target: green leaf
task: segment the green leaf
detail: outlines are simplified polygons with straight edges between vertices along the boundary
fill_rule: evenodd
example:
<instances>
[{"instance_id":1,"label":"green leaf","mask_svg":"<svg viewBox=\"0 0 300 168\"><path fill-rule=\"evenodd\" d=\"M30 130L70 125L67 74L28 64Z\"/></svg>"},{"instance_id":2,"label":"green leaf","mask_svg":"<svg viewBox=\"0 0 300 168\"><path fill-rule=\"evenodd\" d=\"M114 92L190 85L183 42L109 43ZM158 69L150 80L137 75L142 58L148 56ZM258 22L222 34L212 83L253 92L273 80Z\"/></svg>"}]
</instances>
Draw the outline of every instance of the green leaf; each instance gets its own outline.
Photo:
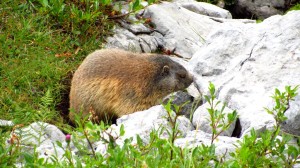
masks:
<instances>
[{"instance_id":1,"label":"green leaf","mask_svg":"<svg viewBox=\"0 0 300 168\"><path fill-rule=\"evenodd\" d=\"M49 3L48 5L48 0L39 0L39 3L44 7L48 7Z\"/></svg>"},{"instance_id":2,"label":"green leaf","mask_svg":"<svg viewBox=\"0 0 300 168\"><path fill-rule=\"evenodd\" d=\"M87 129L92 130L93 130L94 126L92 122L90 121L86 123L85 126Z\"/></svg>"},{"instance_id":3,"label":"green leaf","mask_svg":"<svg viewBox=\"0 0 300 168\"><path fill-rule=\"evenodd\" d=\"M82 165L82 161L79 157L77 158L76 159L76 168L82 168L83 166Z\"/></svg>"},{"instance_id":4,"label":"green leaf","mask_svg":"<svg viewBox=\"0 0 300 168\"><path fill-rule=\"evenodd\" d=\"M120 131L120 136L124 136L125 132L124 126L125 125L121 124Z\"/></svg>"},{"instance_id":5,"label":"green leaf","mask_svg":"<svg viewBox=\"0 0 300 168\"><path fill-rule=\"evenodd\" d=\"M291 86L285 86L286 93L287 91L289 93L291 90Z\"/></svg>"},{"instance_id":6,"label":"green leaf","mask_svg":"<svg viewBox=\"0 0 300 168\"><path fill-rule=\"evenodd\" d=\"M153 4L156 0L147 0L148 4L149 5Z\"/></svg>"},{"instance_id":7,"label":"green leaf","mask_svg":"<svg viewBox=\"0 0 300 168\"><path fill-rule=\"evenodd\" d=\"M214 84L210 82L209 84L209 88L210 94L211 96L215 95L215 88Z\"/></svg>"},{"instance_id":8,"label":"green leaf","mask_svg":"<svg viewBox=\"0 0 300 168\"><path fill-rule=\"evenodd\" d=\"M226 104L225 106L225 103L224 103L220 111L223 112L225 108ZM220 102L219 100L217 104Z\"/></svg>"},{"instance_id":9,"label":"green leaf","mask_svg":"<svg viewBox=\"0 0 300 168\"><path fill-rule=\"evenodd\" d=\"M211 104L211 101L209 96L205 95L204 96L205 100L210 104Z\"/></svg>"},{"instance_id":10,"label":"green leaf","mask_svg":"<svg viewBox=\"0 0 300 168\"><path fill-rule=\"evenodd\" d=\"M31 154L27 153L23 153L23 155L25 159L26 162L29 163L33 163L34 162L34 158Z\"/></svg>"},{"instance_id":11,"label":"green leaf","mask_svg":"<svg viewBox=\"0 0 300 168\"><path fill-rule=\"evenodd\" d=\"M214 112L215 111L209 108L207 108L208 113L213 117L214 115L213 114Z\"/></svg>"},{"instance_id":12,"label":"green leaf","mask_svg":"<svg viewBox=\"0 0 300 168\"><path fill-rule=\"evenodd\" d=\"M281 94L279 90L279 89L276 88L275 91L275 95L280 95Z\"/></svg>"},{"instance_id":13,"label":"green leaf","mask_svg":"<svg viewBox=\"0 0 300 168\"><path fill-rule=\"evenodd\" d=\"M164 107L167 112L169 113L173 110L171 108L172 100L173 100L171 97L171 100L170 98L166 104L163 104Z\"/></svg>"},{"instance_id":14,"label":"green leaf","mask_svg":"<svg viewBox=\"0 0 300 168\"><path fill-rule=\"evenodd\" d=\"M219 128L223 127L223 124L220 124L216 127Z\"/></svg>"},{"instance_id":15,"label":"green leaf","mask_svg":"<svg viewBox=\"0 0 300 168\"><path fill-rule=\"evenodd\" d=\"M173 104L173 108L174 107L176 113L178 113L180 108L181 107L175 104Z\"/></svg>"},{"instance_id":16,"label":"green leaf","mask_svg":"<svg viewBox=\"0 0 300 168\"><path fill-rule=\"evenodd\" d=\"M253 127L250 131L250 136L252 137L256 137L256 132Z\"/></svg>"},{"instance_id":17,"label":"green leaf","mask_svg":"<svg viewBox=\"0 0 300 168\"><path fill-rule=\"evenodd\" d=\"M94 10L97 11L99 10L99 4L100 6L99 0L95 0L94 5Z\"/></svg>"},{"instance_id":18,"label":"green leaf","mask_svg":"<svg viewBox=\"0 0 300 168\"><path fill-rule=\"evenodd\" d=\"M295 157L298 157L299 155L299 150L294 146L288 146L288 151L287 149L288 155Z\"/></svg>"},{"instance_id":19,"label":"green leaf","mask_svg":"<svg viewBox=\"0 0 300 168\"><path fill-rule=\"evenodd\" d=\"M111 3L113 1L111 0L101 0L101 2L103 5L107 5Z\"/></svg>"},{"instance_id":20,"label":"green leaf","mask_svg":"<svg viewBox=\"0 0 300 168\"><path fill-rule=\"evenodd\" d=\"M56 143L59 147L63 149L62 143L60 141L56 141Z\"/></svg>"},{"instance_id":21,"label":"green leaf","mask_svg":"<svg viewBox=\"0 0 300 168\"><path fill-rule=\"evenodd\" d=\"M143 146L143 142L140 136L138 135L137 134L136 138L138 146L141 147Z\"/></svg>"},{"instance_id":22,"label":"green leaf","mask_svg":"<svg viewBox=\"0 0 300 168\"><path fill-rule=\"evenodd\" d=\"M141 4L140 5L140 0L134 0L132 8L134 12L135 11L139 9Z\"/></svg>"},{"instance_id":23,"label":"green leaf","mask_svg":"<svg viewBox=\"0 0 300 168\"><path fill-rule=\"evenodd\" d=\"M237 113L235 109L232 113L228 113L227 116L228 120L231 122L232 122L237 119Z\"/></svg>"}]
</instances>

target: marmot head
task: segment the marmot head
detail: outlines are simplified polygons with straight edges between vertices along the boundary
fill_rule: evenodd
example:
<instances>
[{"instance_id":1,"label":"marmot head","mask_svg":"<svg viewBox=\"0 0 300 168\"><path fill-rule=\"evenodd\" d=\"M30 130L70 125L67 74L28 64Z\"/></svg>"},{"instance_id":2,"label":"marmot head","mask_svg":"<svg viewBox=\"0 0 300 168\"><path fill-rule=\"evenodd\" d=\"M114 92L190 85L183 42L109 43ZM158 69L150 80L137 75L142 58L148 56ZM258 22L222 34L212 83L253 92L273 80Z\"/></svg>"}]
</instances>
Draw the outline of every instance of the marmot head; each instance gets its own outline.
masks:
<instances>
[{"instance_id":1,"label":"marmot head","mask_svg":"<svg viewBox=\"0 0 300 168\"><path fill-rule=\"evenodd\" d=\"M169 93L167 94L177 91L182 90L188 87L193 81L193 77L183 66L176 62L170 59L169 57L159 55L152 58L152 61L156 62L159 67L159 70L155 76L155 80L156 86L158 90L162 91L162 93Z\"/></svg>"}]
</instances>

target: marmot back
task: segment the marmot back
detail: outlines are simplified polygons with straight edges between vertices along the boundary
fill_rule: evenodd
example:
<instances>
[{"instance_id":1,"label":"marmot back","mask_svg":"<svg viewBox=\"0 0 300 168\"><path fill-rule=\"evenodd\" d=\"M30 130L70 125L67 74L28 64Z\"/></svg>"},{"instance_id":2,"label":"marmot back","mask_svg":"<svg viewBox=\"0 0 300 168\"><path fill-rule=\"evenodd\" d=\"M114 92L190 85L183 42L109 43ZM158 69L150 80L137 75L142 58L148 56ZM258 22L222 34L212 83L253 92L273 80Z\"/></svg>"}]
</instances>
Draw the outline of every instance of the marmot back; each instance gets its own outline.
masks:
<instances>
[{"instance_id":1,"label":"marmot back","mask_svg":"<svg viewBox=\"0 0 300 168\"><path fill-rule=\"evenodd\" d=\"M152 106L158 104L162 99L162 98L175 91L184 89L192 83L193 79L186 69L178 63L165 56L153 54L146 54L134 53L117 49L105 49L103 50L98 50L88 55L79 67L75 72L71 83L70 100L70 111L75 110L68 115L73 122L74 118L74 113L82 112L83 115L88 115L90 110L94 111L99 120L108 119L112 117L119 117L125 114L129 114L138 111L147 109Z\"/></svg>"}]
</instances>

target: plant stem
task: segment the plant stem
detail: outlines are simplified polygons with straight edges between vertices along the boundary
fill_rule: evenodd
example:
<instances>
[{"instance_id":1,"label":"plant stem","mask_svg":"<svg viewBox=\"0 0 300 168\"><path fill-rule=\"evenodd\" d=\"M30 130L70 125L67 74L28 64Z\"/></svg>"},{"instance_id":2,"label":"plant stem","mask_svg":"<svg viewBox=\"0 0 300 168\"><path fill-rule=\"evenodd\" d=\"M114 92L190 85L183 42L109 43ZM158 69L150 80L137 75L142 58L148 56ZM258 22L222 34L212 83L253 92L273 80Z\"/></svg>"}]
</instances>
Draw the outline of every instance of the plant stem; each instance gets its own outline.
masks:
<instances>
[{"instance_id":1,"label":"plant stem","mask_svg":"<svg viewBox=\"0 0 300 168\"><path fill-rule=\"evenodd\" d=\"M94 159L95 157L96 159L96 155L92 145L88 137L87 132L85 129L84 134L85 136L92 151Z\"/></svg>"}]
</instances>

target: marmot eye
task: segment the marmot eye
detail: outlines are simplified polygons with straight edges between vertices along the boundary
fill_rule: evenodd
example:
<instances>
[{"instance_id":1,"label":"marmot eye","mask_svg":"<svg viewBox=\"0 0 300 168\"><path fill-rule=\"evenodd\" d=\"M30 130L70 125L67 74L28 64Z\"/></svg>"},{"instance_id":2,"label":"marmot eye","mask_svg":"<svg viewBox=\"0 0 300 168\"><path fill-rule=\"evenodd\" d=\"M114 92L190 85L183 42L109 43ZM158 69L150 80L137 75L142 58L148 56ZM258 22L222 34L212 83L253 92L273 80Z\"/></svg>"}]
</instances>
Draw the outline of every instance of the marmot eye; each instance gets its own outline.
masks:
<instances>
[{"instance_id":1,"label":"marmot eye","mask_svg":"<svg viewBox=\"0 0 300 168\"><path fill-rule=\"evenodd\" d=\"M166 65L163 67L163 69L162 73L164 74L168 74L170 70L170 67Z\"/></svg>"},{"instance_id":2,"label":"marmot eye","mask_svg":"<svg viewBox=\"0 0 300 168\"><path fill-rule=\"evenodd\" d=\"M186 73L180 73L177 75L181 78L186 78Z\"/></svg>"}]
</instances>

